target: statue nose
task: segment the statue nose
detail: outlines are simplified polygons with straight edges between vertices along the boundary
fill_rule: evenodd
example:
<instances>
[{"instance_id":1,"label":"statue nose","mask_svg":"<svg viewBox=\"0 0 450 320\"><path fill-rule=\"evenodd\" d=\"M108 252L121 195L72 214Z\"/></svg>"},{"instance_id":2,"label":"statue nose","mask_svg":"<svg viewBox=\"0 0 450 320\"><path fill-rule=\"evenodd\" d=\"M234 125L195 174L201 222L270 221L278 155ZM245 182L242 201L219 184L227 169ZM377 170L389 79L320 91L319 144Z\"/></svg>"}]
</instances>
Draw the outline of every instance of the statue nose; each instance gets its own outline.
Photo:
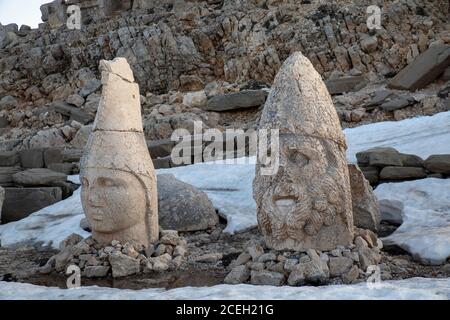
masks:
<instances>
[{"instance_id":1,"label":"statue nose","mask_svg":"<svg viewBox=\"0 0 450 320\"><path fill-rule=\"evenodd\" d=\"M101 198L99 196L97 192L93 192L92 190L89 190L88 201L91 206L95 206L96 207L101 206Z\"/></svg>"}]
</instances>

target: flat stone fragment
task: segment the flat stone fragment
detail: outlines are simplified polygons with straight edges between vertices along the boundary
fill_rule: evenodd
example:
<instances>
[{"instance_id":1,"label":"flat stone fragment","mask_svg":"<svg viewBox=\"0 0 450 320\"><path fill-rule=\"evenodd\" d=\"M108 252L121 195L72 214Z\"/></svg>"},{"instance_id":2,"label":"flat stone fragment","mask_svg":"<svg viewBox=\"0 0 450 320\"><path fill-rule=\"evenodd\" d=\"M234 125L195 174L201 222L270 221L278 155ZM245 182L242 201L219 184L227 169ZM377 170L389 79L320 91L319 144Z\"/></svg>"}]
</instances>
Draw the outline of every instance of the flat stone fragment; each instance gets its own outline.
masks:
<instances>
[{"instance_id":1,"label":"flat stone fragment","mask_svg":"<svg viewBox=\"0 0 450 320\"><path fill-rule=\"evenodd\" d=\"M353 241L353 224L351 194L345 150L346 144L337 113L323 81L308 59L296 51L284 63L277 75L261 116L260 129L279 129L279 167L274 166L273 171L268 171L268 166L263 166L258 161L253 186L253 195L257 205L258 224L268 247L277 250L294 250L298 251L312 248L323 251L333 250L340 245L347 246ZM270 159L274 165L276 159Z\"/></svg>"},{"instance_id":2,"label":"flat stone fragment","mask_svg":"<svg viewBox=\"0 0 450 320\"><path fill-rule=\"evenodd\" d=\"M385 167L381 170L380 175L380 179L385 180L397 180L418 179L425 178L427 175L424 169L423 168L413 167Z\"/></svg>"},{"instance_id":3,"label":"flat stone fragment","mask_svg":"<svg viewBox=\"0 0 450 320\"><path fill-rule=\"evenodd\" d=\"M50 185L54 182L61 181L67 181L67 175L63 173L53 171L49 169L41 168L33 168L35 169L30 169L23 171L17 173L12 176L15 184L23 186L39 186Z\"/></svg>"},{"instance_id":4,"label":"flat stone fragment","mask_svg":"<svg viewBox=\"0 0 450 320\"><path fill-rule=\"evenodd\" d=\"M244 265L241 265L234 267L224 280L224 283L229 284L238 284L246 282L250 276L250 270Z\"/></svg>"},{"instance_id":5,"label":"flat stone fragment","mask_svg":"<svg viewBox=\"0 0 450 320\"><path fill-rule=\"evenodd\" d=\"M285 280L285 276L282 274L276 272L266 271L257 271L253 270L252 272L251 270L251 281L250 279L251 284L258 285L265 285L280 286L284 284Z\"/></svg>"},{"instance_id":6,"label":"flat stone fragment","mask_svg":"<svg viewBox=\"0 0 450 320\"><path fill-rule=\"evenodd\" d=\"M222 94L216 95L208 100L205 110L210 111L226 111L259 106L263 105L265 103L267 94L264 90L244 90L236 93Z\"/></svg>"},{"instance_id":7,"label":"flat stone fragment","mask_svg":"<svg viewBox=\"0 0 450 320\"><path fill-rule=\"evenodd\" d=\"M117 253L109 255L109 261L111 265L112 270L112 274L114 278L128 276L139 273L140 269L140 261L137 259L135 259L121 253Z\"/></svg>"},{"instance_id":8,"label":"flat stone fragment","mask_svg":"<svg viewBox=\"0 0 450 320\"><path fill-rule=\"evenodd\" d=\"M381 218L379 204L377 199L371 187L361 171L354 165L348 165L352 197L352 202L354 225L358 227L371 230L375 232L378 230Z\"/></svg>"},{"instance_id":9,"label":"flat stone fragment","mask_svg":"<svg viewBox=\"0 0 450 320\"><path fill-rule=\"evenodd\" d=\"M335 79L324 81L330 95L342 94L348 92L357 91L364 87L367 82L363 76L351 76Z\"/></svg>"},{"instance_id":10,"label":"flat stone fragment","mask_svg":"<svg viewBox=\"0 0 450 320\"><path fill-rule=\"evenodd\" d=\"M450 64L450 45L446 44L439 44L430 47L424 52L417 56L415 60L409 64L394 77L388 85L388 87L395 89L407 90L414 91L418 89L421 89L429 84L439 76Z\"/></svg>"}]
</instances>

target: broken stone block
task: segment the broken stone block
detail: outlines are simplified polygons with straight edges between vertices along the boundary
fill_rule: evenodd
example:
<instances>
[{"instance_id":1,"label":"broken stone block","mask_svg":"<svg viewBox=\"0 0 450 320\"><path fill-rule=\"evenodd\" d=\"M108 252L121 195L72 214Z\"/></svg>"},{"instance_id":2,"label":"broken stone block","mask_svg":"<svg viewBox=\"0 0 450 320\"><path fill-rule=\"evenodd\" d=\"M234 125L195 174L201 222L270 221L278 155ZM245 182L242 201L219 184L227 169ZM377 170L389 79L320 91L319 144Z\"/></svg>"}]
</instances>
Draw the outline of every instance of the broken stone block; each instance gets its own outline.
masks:
<instances>
[{"instance_id":1,"label":"broken stone block","mask_svg":"<svg viewBox=\"0 0 450 320\"><path fill-rule=\"evenodd\" d=\"M367 82L363 76L347 76L349 77L344 77L336 79L333 79L325 81L326 86L328 90L331 95L341 94L343 93L357 91L363 88L367 83Z\"/></svg>"},{"instance_id":2,"label":"broken stone block","mask_svg":"<svg viewBox=\"0 0 450 320\"><path fill-rule=\"evenodd\" d=\"M224 280L224 283L229 284L238 284L246 282L250 276L250 270L244 265L241 265L234 267Z\"/></svg>"},{"instance_id":3,"label":"broken stone block","mask_svg":"<svg viewBox=\"0 0 450 320\"><path fill-rule=\"evenodd\" d=\"M52 171L48 169L42 168L33 168L35 169L30 169L16 173L12 177L15 184L21 186L41 186L50 185L54 182L59 181L67 181L67 175L62 173Z\"/></svg>"},{"instance_id":4,"label":"broken stone block","mask_svg":"<svg viewBox=\"0 0 450 320\"><path fill-rule=\"evenodd\" d=\"M358 227L371 230L375 232L378 230L381 218L379 204L377 199L371 187L361 171L354 165L348 165L352 197L352 204L354 225Z\"/></svg>"},{"instance_id":5,"label":"broken stone block","mask_svg":"<svg viewBox=\"0 0 450 320\"><path fill-rule=\"evenodd\" d=\"M175 143L175 142L169 139L161 139L163 140L147 141L147 145L152 159L154 159L166 157L171 155L172 148L174 147Z\"/></svg>"},{"instance_id":6,"label":"broken stone block","mask_svg":"<svg viewBox=\"0 0 450 320\"><path fill-rule=\"evenodd\" d=\"M205 110L210 111L214 111L218 112L223 111L227 111L245 108L257 107L262 105L265 103L267 94L264 90L245 90L235 93L221 94L216 95L208 100Z\"/></svg>"},{"instance_id":7,"label":"broken stone block","mask_svg":"<svg viewBox=\"0 0 450 320\"><path fill-rule=\"evenodd\" d=\"M13 178L12 176L17 173L21 171L21 168L17 166L13 166L15 167L0 167L0 186L10 186L14 185Z\"/></svg>"},{"instance_id":8,"label":"broken stone block","mask_svg":"<svg viewBox=\"0 0 450 320\"><path fill-rule=\"evenodd\" d=\"M112 269L112 274L114 278L127 276L139 273L140 269L140 260L132 258L126 255L119 252L115 252L109 255L109 261L111 265Z\"/></svg>"},{"instance_id":9,"label":"broken stone block","mask_svg":"<svg viewBox=\"0 0 450 320\"><path fill-rule=\"evenodd\" d=\"M20 220L26 217L30 214L43 208L62 200L62 192L60 187L43 187L41 188L5 188L5 200L3 204L2 217L2 222L6 223Z\"/></svg>"},{"instance_id":10,"label":"broken stone block","mask_svg":"<svg viewBox=\"0 0 450 320\"><path fill-rule=\"evenodd\" d=\"M382 169L380 173L380 180L399 180L418 179L425 178L427 175L423 168L415 167L401 167L387 166Z\"/></svg>"},{"instance_id":11,"label":"broken stone block","mask_svg":"<svg viewBox=\"0 0 450 320\"><path fill-rule=\"evenodd\" d=\"M282 274L276 272L268 271L258 271L252 270L251 273L251 281L250 279L251 284L258 285L266 285L279 286L283 285L285 280L285 276Z\"/></svg>"},{"instance_id":12,"label":"broken stone block","mask_svg":"<svg viewBox=\"0 0 450 320\"><path fill-rule=\"evenodd\" d=\"M359 167L359 168L362 172L363 173L365 178L368 180L371 185L374 185L378 183L379 179L379 173L377 168L375 167Z\"/></svg>"},{"instance_id":13,"label":"broken stone block","mask_svg":"<svg viewBox=\"0 0 450 320\"><path fill-rule=\"evenodd\" d=\"M426 51L422 53L395 76L388 85L389 88L414 91L418 89L421 89L429 84L437 78L450 64L450 45L446 44L440 44L429 47Z\"/></svg>"}]
</instances>

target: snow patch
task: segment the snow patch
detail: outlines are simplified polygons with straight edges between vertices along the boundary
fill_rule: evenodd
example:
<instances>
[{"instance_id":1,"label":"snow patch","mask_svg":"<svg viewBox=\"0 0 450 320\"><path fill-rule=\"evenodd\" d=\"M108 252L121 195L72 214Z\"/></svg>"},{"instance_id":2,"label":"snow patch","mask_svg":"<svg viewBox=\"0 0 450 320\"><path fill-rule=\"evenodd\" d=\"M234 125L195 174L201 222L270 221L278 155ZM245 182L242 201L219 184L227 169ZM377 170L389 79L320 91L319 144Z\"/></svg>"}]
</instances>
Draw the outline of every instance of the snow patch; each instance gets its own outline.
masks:
<instances>
[{"instance_id":1,"label":"snow patch","mask_svg":"<svg viewBox=\"0 0 450 320\"><path fill-rule=\"evenodd\" d=\"M365 283L353 285L335 285L315 287L284 287L280 291L280 287L268 286L258 286L242 284L238 285L218 285L210 287L186 287L169 290L159 289L152 289L134 290L99 287L95 286L72 289L62 289L51 287L45 287L22 283L0 282L0 300L27 300L31 299L42 300L135 300L147 300L154 299L163 300L188 299L197 300L224 299L233 300L287 299L306 300L370 300L374 299L397 300L446 300L450 299L450 278L442 279L411 278L406 280L388 281L370 286Z\"/></svg>"},{"instance_id":2,"label":"snow patch","mask_svg":"<svg viewBox=\"0 0 450 320\"><path fill-rule=\"evenodd\" d=\"M383 239L383 243L388 244L395 244L409 252L416 258L427 264L442 264L450 255L450 179L444 179L429 178L425 179L396 183L385 183L378 186L375 190L376 195L382 204L381 209L382 216L389 215L392 221L396 219L404 221L400 227L391 235ZM392 217L392 207L397 207L401 217ZM401 203L403 209L397 204Z\"/></svg>"}]
</instances>

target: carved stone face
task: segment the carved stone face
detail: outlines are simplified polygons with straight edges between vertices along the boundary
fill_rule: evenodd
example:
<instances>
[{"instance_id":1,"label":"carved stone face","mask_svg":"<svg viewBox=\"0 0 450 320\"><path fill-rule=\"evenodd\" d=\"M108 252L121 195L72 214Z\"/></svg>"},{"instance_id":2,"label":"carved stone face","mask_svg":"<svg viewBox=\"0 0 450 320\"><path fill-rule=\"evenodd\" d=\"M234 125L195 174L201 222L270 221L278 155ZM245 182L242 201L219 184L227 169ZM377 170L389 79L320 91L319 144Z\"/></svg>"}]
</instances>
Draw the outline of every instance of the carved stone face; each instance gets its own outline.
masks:
<instances>
[{"instance_id":1,"label":"carved stone face","mask_svg":"<svg viewBox=\"0 0 450 320\"><path fill-rule=\"evenodd\" d=\"M334 143L324 139L291 134L282 134L280 138L280 166L276 175L270 176L263 176L257 171L254 186L255 197L258 208L258 217L262 231L272 243L270 245L277 249L289 248L314 247L314 242L319 232L336 223L345 223L346 219L344 213L347 209L343 206L345 195L344 190L338 185L345 185L345 176L339 168L346 165L338 146ZM336 219L339 215L344 219Z\"/></svg>"},{"instance_id":2,"label":"carved stone face","mask_svg":"<svg viewBox=\"0 0 450 320\"><path fill-rule=\"evenodd\" d=\"M93 230L100 233L113 233L122 231L130 228L138 224L145 224L146 204L145 190L139 180L132 174L124 171L107 169L97 169L87 168L80 177L82 186L81 193L83 208Z\"/></svg>"}]
</instances>

